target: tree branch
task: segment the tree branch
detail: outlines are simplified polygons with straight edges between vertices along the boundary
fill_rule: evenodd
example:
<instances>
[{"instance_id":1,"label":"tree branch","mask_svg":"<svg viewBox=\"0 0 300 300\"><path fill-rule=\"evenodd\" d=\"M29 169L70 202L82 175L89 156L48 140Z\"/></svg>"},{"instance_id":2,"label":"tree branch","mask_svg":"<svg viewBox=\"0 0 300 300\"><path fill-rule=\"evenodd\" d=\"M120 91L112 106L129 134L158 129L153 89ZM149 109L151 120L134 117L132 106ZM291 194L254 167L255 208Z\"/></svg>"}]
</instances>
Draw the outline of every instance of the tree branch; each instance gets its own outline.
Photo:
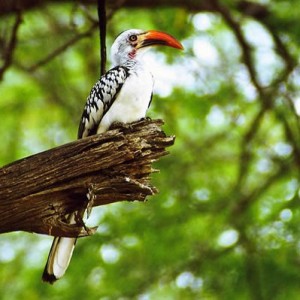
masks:
<instances>
[{"instance_id":1,"label":"tree branch","mask_svg":"<svg viewBox=\"0 0 300 300\"><path fill-rule=\"evenodd\" d=\"M151 185L149 177L151 173L155 171L150 165L168 152L164 149L174 143L174 137L167 137L159 127L164 123L160 120L151 120L147 119L112 129L101 135L97 135L76 141L17 161L0 169L0 216L0 233L22 230L26 231L58 236L65 236L72 237L89 235L94 232L85 227L81 219L72 225L66 222L66 215L87 208L124 200L131 201L135 200L144 201L147 195L153 195L158 191ZM89 201L86 194L89 194Z\"/></svg>"},{"instance_id":2,"label":"tree branch","mask_svg":"<svg viewBox=\"0 0 300 300\"><path fill-rule=\"evenodd\" d=\"M58 56L66 50L77 42L82 39L90 36L97 27L99 23L93 23L87 31L78 34L67 41L62 45L58 47L53 51L43 58L41 59L33 65L29 67L22 67L25 69L29 72L33 72L37 70L40 67L46 64L56 57Z\"/></svg>"},{"instance_id":3,"label":"tree branch","mask_svg":"<svg viewBox=\"0 0 300 300\"><path fill-rule=\"evenodd\" d=\"M145 7L149 8L158 7L164 7L168 6L185 8L191 11L214 11L210 0L195 1L193 0L184 1L180 0L172 0L174 1L166 0L142 0L144 1L136 0L121 0L124 4L123 7L132 8L140 8ZM8 14L13 12L17 9L28 10L34 9L42 6L48 3L62 3L62 0L2 0L0 3L0 16ZM85 5L96 5L98 0L79 0L79 2ZM114 7L120 0L117 1L109 1L107 3L110 7ZM67 3L73 3L73 1L64 0L63 2Z\"/></svg>"},{"instance_id":4,"label":"tree branch","mask_svg":"<svg viewBox=\"0 0 300 300\"><path fill-rule=\"evenodd\" d=\"M17 40L17 33L19 28L22 21L21 11L19 9L16 13L16 19L14 24L12 30L11 34L10 39L7 46L5 45L3 50L3 54L4 62L0 69L0 80L2 80L5 72L11 64L12 62L14 50L16 46Z\"/></svg>"},{"instance_id":5,"label":"tree branch","mask_svg":"<svg viewBox=\"0 0 300 300\"><path fill-rule=\"evenodd\" d=\"M95 29L99 27L100 32L100 36L101 46L100 44L101 52L100 54L101 58L101 68L100 72L102 76L103 67L105 70L106 58L106 48L105 44L106 32L106 25L104 29L102 22L106 22L111 19L115 11L122 5L124 0L122 2L118 1L108 12L104 11L101 12L101 17L102 19L98 21L93 19L87 14L88 19L92 22L91 26L85 31L76 35L69 40L64 43L63 45L59 46L50 53L33 65L28 67L21 66L23 67L21 68L29 72L33 72L44 65L48 63L53 59L58 56L82 39L88 37L93 33ZM103 20L103 14L105 14L105 20Z\"/></svg>"},{"instance_id":6,"label":"tree branch","mask_svg":"<svg viewBox=\"0 0 300 300\"><path fill-rule=\"evenodd\" d=\"M275 183L281 178L285 176L293 163L292 160L284 159L281 160L277 158L277 170L275 171L258 185L250 191L245 193L240 192L239 201L233 204L231 211L231 218L236 224L244 221L237 217L239 216L244 216L244 214L254 202L259 200L262 195ZM236 193L237 191L232 192Z\"/></svg>"},{"instance_id":7,"label":"tree branch","mask_svg":"<svg viewBox=\"0 0 300 300\"><path fill-rule=\"evenodd\" d=\"M267 110L265 107L261 107L257 114L254 117L248 129L242 138L240 147L239 166L238 175L235 187L236 190L239 191L244 183L248 173L252 159L252 149L251 144L254 139L256 136Z\"/></svg>"},{"instance_id":8,"label":"tree branch","mask_svg":"<svg viewBox=\"0 0 300 300\"><path fill-rule=\"evenodd\" d=\"M265 101L265 94L261 85L257 77L257 73L256 73L254 61L252 55L252 50L250 45L246 39L244 35L240 25L234 18L231 14L230 10L224 5L220 4L218 0L212 0L212 2L219 13L220 13L224 20L231 29L236 37L242 51L242 55L243 61L248 71L252 84L253 84L262 100Z\"/></svg>"}]
</instances>

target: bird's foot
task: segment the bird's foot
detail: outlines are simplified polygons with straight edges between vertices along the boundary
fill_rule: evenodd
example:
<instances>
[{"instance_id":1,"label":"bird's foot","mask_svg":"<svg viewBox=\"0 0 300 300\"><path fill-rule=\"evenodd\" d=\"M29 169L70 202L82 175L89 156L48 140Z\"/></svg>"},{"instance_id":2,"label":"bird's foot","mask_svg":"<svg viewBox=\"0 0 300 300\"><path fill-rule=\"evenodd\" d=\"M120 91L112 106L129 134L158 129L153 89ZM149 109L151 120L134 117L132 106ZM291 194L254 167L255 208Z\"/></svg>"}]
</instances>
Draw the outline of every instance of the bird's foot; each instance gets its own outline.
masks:
<instances>
[{"instance_id":1,"label":"bird's foot","mask_svg":"<svg viewBox=\"0 0 300 300\"><path fill-rule=\"evenodd\" d=\"M110 131L112 129L117 129L118 128L123 127L127 124L120 122L113 122L111 126L109 127Z\"/></svg>"},{"instance_id":2,"label":"bird's foot","mask_svg":"<svg viewBox=\"0 0 300 300\"><path fill-rule=\"evenodd\" d=\"M146 116L146 117L141 118L140 121L151 121L152 119L151 118Z\"/></svg>"},{"instance_id":3,"label":"bird's foot","mask_svg":"<svg viewBox=\"0 0 300 300\"><path fill-rule=\"evenodd\" d=\"M122 129L126 131L132 131L133 129L132 123L125 123L119 122L115 122L111 125L110 129Z\"/></svg>"}]
</instances>

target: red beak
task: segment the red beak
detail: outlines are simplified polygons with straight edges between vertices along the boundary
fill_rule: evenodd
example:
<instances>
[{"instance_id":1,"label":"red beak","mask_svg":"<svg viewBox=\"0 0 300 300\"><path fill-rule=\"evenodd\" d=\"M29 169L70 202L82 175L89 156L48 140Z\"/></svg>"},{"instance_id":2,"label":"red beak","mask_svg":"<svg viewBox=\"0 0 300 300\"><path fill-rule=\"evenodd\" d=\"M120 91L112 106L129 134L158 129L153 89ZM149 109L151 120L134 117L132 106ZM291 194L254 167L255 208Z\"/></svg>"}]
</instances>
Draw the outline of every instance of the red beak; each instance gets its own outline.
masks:
<instances>
[{"instance_id":1,"label":"red beak","mask_svg":"<svg viewBox=\"0 0 300 300\"><path fill-rule=\"evenodd\" d=\"M184 49L181 43L173 37L170 35L166 33L154 30L150 30L140 35L140 42L139 48L148 47L146 46L162 45L171 47L182 50Z\"/></svg>"}]
</instances>

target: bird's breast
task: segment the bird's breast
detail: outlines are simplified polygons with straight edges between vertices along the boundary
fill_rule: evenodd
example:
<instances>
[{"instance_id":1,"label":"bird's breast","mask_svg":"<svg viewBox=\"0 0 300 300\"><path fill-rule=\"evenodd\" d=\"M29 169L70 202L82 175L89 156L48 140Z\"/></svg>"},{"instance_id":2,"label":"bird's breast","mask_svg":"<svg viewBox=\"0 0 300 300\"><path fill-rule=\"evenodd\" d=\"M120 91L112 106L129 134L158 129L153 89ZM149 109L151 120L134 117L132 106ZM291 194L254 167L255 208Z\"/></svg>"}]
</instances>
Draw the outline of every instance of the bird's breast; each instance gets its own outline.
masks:
<instances>
[{"instance_id":1,"label":"bird's breast","mask_svg":"<svg viewBox=\"0 0 300 300\"><path fill-rule=\"evenodd\" d=\"M154 84L152 74L149 72L144 70L140 70L137 72L133 72L128 76L115 100L101 121L98 128L98 133L106 131L110 126L113 122L130 123L136 121L146 116L146 112L150 102Z\"/></svg>"}]
</instances>

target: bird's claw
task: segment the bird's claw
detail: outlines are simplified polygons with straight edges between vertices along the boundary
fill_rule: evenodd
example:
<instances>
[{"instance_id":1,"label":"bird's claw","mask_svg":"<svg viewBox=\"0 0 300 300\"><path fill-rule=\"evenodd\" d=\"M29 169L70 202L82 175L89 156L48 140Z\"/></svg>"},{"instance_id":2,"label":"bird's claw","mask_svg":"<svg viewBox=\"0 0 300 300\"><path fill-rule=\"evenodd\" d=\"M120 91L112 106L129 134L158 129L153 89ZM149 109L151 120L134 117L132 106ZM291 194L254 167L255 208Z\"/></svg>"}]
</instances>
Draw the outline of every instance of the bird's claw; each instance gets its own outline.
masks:
<instances>
[{"instance_id":1,"label":"bird's claw","mask_svg":"<svg viewBox=\"0 0 300 300\"><path fill-rule=\"evenodd\" d=\"M152 119L151 118L146 116L146 117L141 118L140 121L151 121Z\"/></svg>"},{"instance_id":2,"label":"bird's claw","mask_svg":"<svg viewBox=\"0 0 300 300\"><path fill-rule=\"evenodd\" d=\"M133 127L131 123L130 123L114 122L110 127L110 129L116 129L118 128L126 130L124 131L128 130L132 131L133 129Z\"/></svg>"}]
</instances>

